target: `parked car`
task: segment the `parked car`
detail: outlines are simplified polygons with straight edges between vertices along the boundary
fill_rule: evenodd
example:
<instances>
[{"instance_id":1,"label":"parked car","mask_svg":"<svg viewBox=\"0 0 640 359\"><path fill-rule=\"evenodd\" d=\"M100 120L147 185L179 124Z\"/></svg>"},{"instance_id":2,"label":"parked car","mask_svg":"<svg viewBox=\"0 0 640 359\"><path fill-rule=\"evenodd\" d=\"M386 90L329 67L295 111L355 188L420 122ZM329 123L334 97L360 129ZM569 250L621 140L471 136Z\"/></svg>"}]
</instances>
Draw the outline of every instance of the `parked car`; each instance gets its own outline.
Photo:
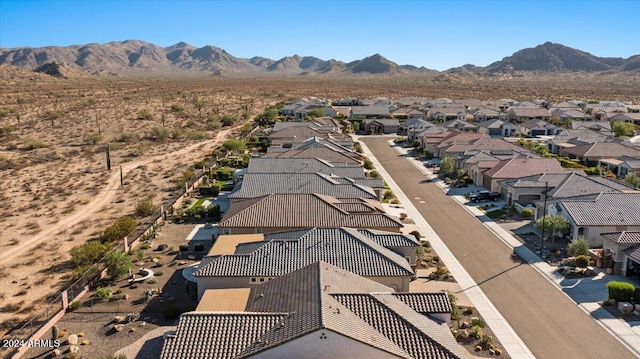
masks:
<instances>
[{"instance_id":1,"label":"parked car","mask_svg":"<svg viewBox=\"0 0 640 359\"><path fill-rule=\"evenodd\" d=\"M501 199L501 194L497 192L492 192L488 191L484 190L486 191L481 191L474 193L469 196L469 200L472 202L476 202L476 203L484 201L496 201L500 199Z\"/></svg>"}]
</instances>

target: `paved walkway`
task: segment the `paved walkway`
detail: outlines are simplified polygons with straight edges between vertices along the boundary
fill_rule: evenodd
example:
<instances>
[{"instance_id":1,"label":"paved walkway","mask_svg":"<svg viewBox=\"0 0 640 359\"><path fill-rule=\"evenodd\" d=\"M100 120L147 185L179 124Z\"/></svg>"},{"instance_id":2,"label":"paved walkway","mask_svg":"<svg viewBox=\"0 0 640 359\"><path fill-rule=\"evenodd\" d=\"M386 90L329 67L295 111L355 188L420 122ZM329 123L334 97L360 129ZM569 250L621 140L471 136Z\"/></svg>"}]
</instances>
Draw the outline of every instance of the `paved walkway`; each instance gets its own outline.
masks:
<instances>
[{"instance_id":1,"label":"paved walkway","mask_svg":"<svg viewBox=\"0 0 640 359\"><path fill-rule=\"evenodd\" d=\"M504 242L508 246L515 249L516 253L530 264L541 274L572 299L582 309L592 317L630 350L640 357L640 322L634 322L630 323L614 317L596 302L608 299L606 285L609 281L616 280L632 282L640 288L640 280L614 275L606 275L600 272L596 277L569 279L565 278L557 273L556 268L543 261L539 257L520 242L508 231L484 215L484 213L475 206L466 205L467 199L461 195L453 195L452 197L463 207L481 220L483 224ZM411 157L407 157L417 168L427 176L433 175L421 162ZM448 186L438 179L437 184L445 193L449 192ZM397 146L393 147L402 154L407 154L407 149ZM517 353L512 353L510 348L505 345L505 349L515 358L521 356ZM510 333L495 333L502 342L502 335ZM455 278L459 281L459 276L452 270ZM447 264L449 259L441 255ZM405 205L411 202L400 200ZM484 316L483 309L479 308L480 313ZM492 329L494 324L488 321ZM435 249L440 254L441 250ZM392 187L395 193L396 189Z\"/></svg>"}]
</instances>

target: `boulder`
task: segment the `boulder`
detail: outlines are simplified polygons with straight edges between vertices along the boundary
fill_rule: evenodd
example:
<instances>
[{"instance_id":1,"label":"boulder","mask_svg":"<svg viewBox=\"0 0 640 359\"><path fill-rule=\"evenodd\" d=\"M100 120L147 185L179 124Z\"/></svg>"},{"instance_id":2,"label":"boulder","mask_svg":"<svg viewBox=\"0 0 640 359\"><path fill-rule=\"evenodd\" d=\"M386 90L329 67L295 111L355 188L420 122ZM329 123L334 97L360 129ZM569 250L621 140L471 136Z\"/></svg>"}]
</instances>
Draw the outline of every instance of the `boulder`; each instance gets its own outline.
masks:
<instances>
[{"instance_id":1,"label":"boulder","mask_svg":"<svg viewBox=\"0 0 640 359\"><path fill-rule=\"evenodd\" d=\"M461 337L463 339L468 339L469 337L469 332L466 330L460 330L458 333L460 338Z\"/></svg>"},{"instance_id":2,"label":"boulder","mask_svg":"<svg viewBox=\"0 0 640 359\"><path fill-rule=\"evenodd\" d=\"M158 251L164 251L168 249L169 247L169 245L167 244L162 244L158 245Z\"/></svg>"},{"instance_id":3,"label":"boulder","mask_svg":"<svg viewBox=\"0 0 640 359\"><path fill-rule=\"evenodd\" d=\"M115 324L113 327L116 332L122 332L124 330L125 326L122 324Z\"/></svg>"},{"instance_id":4,"label":"boulder","mask_svg":"<svg viewBox=\"0 0 640 359\"><path fill-rule=\"evenodd\" d=\"M464 321L460 324L460 328L463 329L465 329L470 327L470 323L466 321Z\"/></svg>"},{"instance_id":5,"label":"boulder","mask_svg":"<svg viewBox=\"0 0 640 359\"><path fill-rule=\"evenodd\" d=\"M77 345L78 343L78 336L75 334L70 334L68 338L68 343L71 345Z\"/></svg>"},{"instance_id":6,"label":"boulder","mask_svg":"<svg viewBox=\"0 0 640 359\"><path fill-rule=\"evenodd\" d=\"M146 326L146 322L145 321L141 321L143 322L140 322L139 326L141 327L145 327Z\"/></svg>"},{"instance_id":7,"label":"boulder","mask_svg":"<svg viewBox=\"0 0 640 359\"><path fill-rule=\"evenodd\" d=\"M633 310L634 306L631 303L627 302L622 302L618 303L618 310L622 313L626 315L630 314Z\"/></svg>"},{"instance_id":8,"label":"boulder","mask_svg":"<svg viewBox=\"0 0 640 359\"><path fill-rule=\"evenodd\" d=\"M54 349L52 353L54 357L57 357L61 355L62 353L60 349Z\"/></svg>"},{"instance_id":9,"label":"boulder","mask_svg":"<svg viewBox=\"0 0 640 359\"><path fill-rule=\"evenodd\" d=\"M116 324L125 322L125 317L123 316L115 316L113 319L113 323L117 323Z\"/></svg>"},{"instance_id":10,"label":"boulder","mask_svg":"<svg viewBox=\"0 0 640 359\"><path fill-rule=\"evenodd\" d=\"M79 353L80 349L78 346L74 345L70 345L69 348L69 352L72 353Z\"/></svg>"}]
</instances>

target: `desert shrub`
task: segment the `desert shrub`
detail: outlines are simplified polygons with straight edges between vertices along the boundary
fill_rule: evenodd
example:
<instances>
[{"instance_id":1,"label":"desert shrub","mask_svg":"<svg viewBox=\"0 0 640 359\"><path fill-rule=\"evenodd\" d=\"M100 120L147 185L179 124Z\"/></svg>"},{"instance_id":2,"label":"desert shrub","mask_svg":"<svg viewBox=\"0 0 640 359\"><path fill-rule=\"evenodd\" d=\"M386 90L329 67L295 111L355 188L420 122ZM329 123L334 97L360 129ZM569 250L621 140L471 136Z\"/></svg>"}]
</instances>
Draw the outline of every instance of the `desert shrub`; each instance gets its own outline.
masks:
<instances>
[{"instance_id":1,"label":"desert shrub","mask_svg":"<svg viewBox=\"0 0 640 359\"><path fill-rule=\"evenodd\" d=\"M151 215L157 211L159 207L155 205L150 197L148 197L140 200L136 202L135 208L135 212L136 216L141 217L146 217Z\"/></svg>"},{"instance_id":2,"label":"desert shrub","mask_svg":"<svg viewBox=\"0 0 640 359\"><path fill-rule=\"evenodd\" d=\"M92 145L94 145L101 141L102 140L102 136L99 133L95 132L90 132L84 135L84 141Z\"/></svg>"},{"instance_id":3,"label":"desert shrub","mask_svg":"<svg viewBox=\"0 0 640 359\"><path fill-rule=\"evenodd\" d=\"M104 231L101 237L103 242L110 242L122 239L133 231L137 227L138 223L135 219L128 217L121 217L108 227Z\"/></svg>"},{"instance_id":4,"label":"desert shrub","mask_svg":"<svg viewBox=\"0 0 640 359\"><path fill-rule=\"evenodd\" d=\"M589 255L589 247L588 243L585 238L581 237L575 240L574 240L568 245L567 249L568 253L572 256Z\"/></svg>"},{"instance_id":5,"label":"desert shrub","mask_svg":"<svg viewBox=\"0 0 640 359\"><path fill-rule=\"evenodd\" d=\"M171 131L165 127L157 126L152 128L148 136L151 140L156 141L164 141L170 137L171 135Z\"/></svg>"},{"instance_id":6,"label":"desert shrub","mask_svg":"<svg viewBox=\"0 0 640 359\"><path fill-rule=\"evenodd\" d=\"M364 168L368 170L372 170L374 169L373 162L369 159L365 159L363 166Z\"/></svg>"},{"instance_id":7,"label":"desert shrub","mask_svg":"<svg viewBox=\"0 0 640 359\"><path fill-rule=\"evenodd\" d=\"M522 217L526 219L534 218L533 217L533 210L531 209L526 208L522 210Z\"/></svg>"},{"instance_id":8,"label":"desert shrub","mask_svg":"<svg viewBox=\"0 0 640 359\"><path fill-rule=\"evenodd\" d=\"M89 242L76 246L71 249L71 259L76 268L93 264L95 263L103 257L108 249L108 247L99 241L89 241Z\"/></svg>"},{"instance_id":9,"label":"desert shrub","mask_svg":"<svg viewBox=\"0 0 640 359\"><path fill-rule=\"evenodd\" d=\"M584 255L580 255L575 258L575 263L576 267L582 268L586 268L590 263L590 259L588 256Z\"/></svg>"},{"instance_id":10,"label":"desert shrub","mask_svg":"<svg viewBox=\"0 0 640 359\"><path fill-rule=\"evenodd\" d=\"M119 142L123 142L127 143L136 142L140 140L140 136L134 132L130 131L123 131L120 135L117 140Z\"/></svg>"},{"instance_id":11,"label":"desert shrub","mask_svg":"<svg viewBox=\"0 0 640 359\"><path fill-rule=\"evenodd\" d=\"M32 137L28 137L25 141L25 145L24 149L28 151L36 149L41 148L47 147L46 143L39 139Z\"/></svg>"},{"instance_id":12,"label":"desert shrub","mask_svg":"<svg viewBox=\"0 0 640 359\"><path fill-rule=\"evenodd\" d=\"M171 109L172 112L183 112L185 108L184 107L183 105L179 104L172 104L170 109Z\"/></svg>"},{"instance_id":13,"label":"desert shrub","mask_svg":"<svg viewBox=\"0 0 640 359\"><path fill-rule=\"evenodd\" d=\"M223 181L227 181L233 179L233 175L235 172L235 170L231 168L218 168L215 173L217 179Z\"/></svg>"},{"instance_id":14,"label":"desert shrub","mask_svg":"<svg viewBox=\"0 0 640 359\"><path fill-rule=\"evenodd\" d=\"M112 294L112 290L108 288L102 288L100 287L96 289L96 297L100 299L104 299L109 298Z\"/></svg>"},{"instance_id":15,"label":"desert shrub","mask_svg":"<svg viewBox=\"0 0 640 359\"><path fill-rule=\"evenodd\" d=\"M484 328L486 324L485 323L482 319L476 317L471 319L470 324L473 326L477 326L481 328Z\"/></svg>"},{"instance_id":16,"label":"desert shrub","mask_svg":"<svg viewBox=\"0 0 640 359\"><path fill-rule=\"evenodd\" d=\"M208 138L208 136L205 132L192 129L186 129L183 134L184 138L191 140L200 140Z\"/></svg>"},{"instance_id":17,"label":"desert shrub","mask_svg":"<svg viewBox=\"0 0 640 359\"><path fill-rule=\"evenodd\" d=\"M232 126L236 121L237 123L237 119L235 116L229 115L223 115L220 119L220 121L223 127Z\"/></svg>"},{"instance_id":18,"label":"desert shrub","mask_svg":"<svg viewBox=\"0 0 640 359\"><path fill-rule=\"evenodd\" d=\"M149 121L153 120L153 115L146 109L142 109L144 110L139 111L137 119L140 120L144 120Z\"/></svg>"},{"instance_id":19,"label":"desert shrub","mask_svg":"<svg viewBox=\"0 0 640 359\"><path fill-rule=\"evenodd\" d=\"M486 346L488 344L492 343L493 341L493 337L490 335L483 335L481 339L481 343Z\"/></svg>"},{"instance_id":20,"label":"desert shrub","mask_svg":"<svg viewBox=\"0 0 640 359\"><path fill-rule=\"evenodd\" d=\"M79 309L81 305L81 302L77 301L73 301L68 307L69 311L73 311Z\"/></svg>"},{"instance_id":21,"label":"desert shrub","mask_svg":"<svg viewBox=\"0 0 640 359\"><path fill-rule=\"evenodd\" d=\"M484 333L482 327L475 325L477 326L472 326L470 330L470 335L475 338L477 339L481 339L483 337Z\"/></svg>"},{"instance_id":22,"label":"desert shrub","mask_svg":"<svg viewBox=\"0 0 640 359\"><path fill-rule=\"evenodd\" d=\"M395 197L394 193L390 190L386 190L383 195L383 198L389 200Z\"/></svg>"},{"instance_id":23,"label":"desert shrub","mask_svg":"<svg viewBox=\"0 0 640 359\"><path fill-rule=\"evenodd\" d=\"M609 299L613 299L619 302L630 301L635 292L635 288L632 283L616 281L611 281L607 283L608 297Z\"/></svg>"}]
</instances>

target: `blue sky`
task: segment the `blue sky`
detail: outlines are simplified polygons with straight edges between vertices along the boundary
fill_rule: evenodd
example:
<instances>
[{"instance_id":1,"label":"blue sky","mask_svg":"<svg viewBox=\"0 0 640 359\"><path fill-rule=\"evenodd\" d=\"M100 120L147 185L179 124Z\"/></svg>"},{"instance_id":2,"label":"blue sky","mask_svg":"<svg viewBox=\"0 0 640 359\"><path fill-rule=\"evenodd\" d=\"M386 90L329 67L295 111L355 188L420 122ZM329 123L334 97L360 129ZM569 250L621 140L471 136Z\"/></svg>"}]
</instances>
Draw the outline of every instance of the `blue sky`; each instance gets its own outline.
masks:
<instances>
[{"instance_id":1,"label":"blue sky","mask_svg":"<svg viewBox=\"0 0 640 359\"><path fill-rule=\"evenodd\" d=\"M237 57L265 56L276 60L294 54L346 61L352 61L377 53L399 64L409 64L442 70L468 63L485 66L523 48L533 47L548 41L559 43L604 57L627 57L640 53L640 1L455 1L241 1L161 1L157 0L135 1L66 1L44 0L34 1L0 0L0 47L8 48L26 46L32 47L94 43L136 39L167 47L183 40L197 47L212 45L222 48Z\"/></svg>"}]
</instances>

